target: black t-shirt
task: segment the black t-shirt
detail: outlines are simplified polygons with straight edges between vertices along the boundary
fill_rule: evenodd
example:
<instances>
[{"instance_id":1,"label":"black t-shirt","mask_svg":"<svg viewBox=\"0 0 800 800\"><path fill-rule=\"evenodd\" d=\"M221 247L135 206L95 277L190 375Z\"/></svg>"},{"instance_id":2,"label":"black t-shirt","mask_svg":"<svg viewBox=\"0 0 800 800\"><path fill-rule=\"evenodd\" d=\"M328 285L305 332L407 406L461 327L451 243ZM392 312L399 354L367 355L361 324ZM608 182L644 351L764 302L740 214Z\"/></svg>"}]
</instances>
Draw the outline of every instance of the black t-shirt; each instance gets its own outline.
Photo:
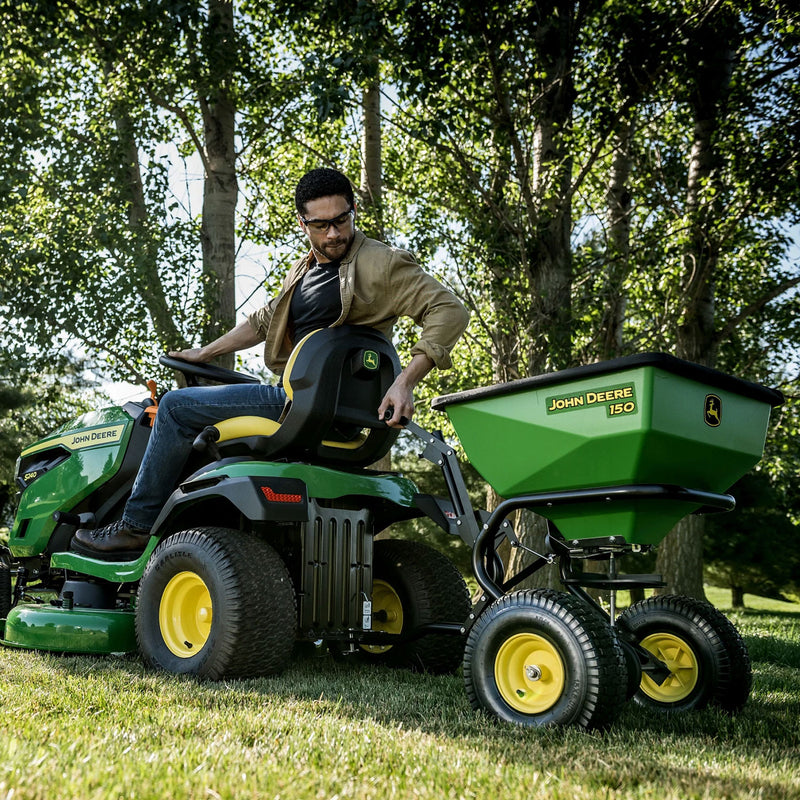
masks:
<instances>
[{"instance_id":1,"label":"black t-shirt","mask_svg":"<svg viewBox=\"0 0 800 800\"><path fill-rule=\"evenodd\" d=\"M339 283L339 274L340 260L326 263L316 263L308 270L294 290L290 307L290 330L293 344L299 342L302 338L313 330L324 327L328 327L341 317L342 305Z\"/></svg>"}]
</instances>

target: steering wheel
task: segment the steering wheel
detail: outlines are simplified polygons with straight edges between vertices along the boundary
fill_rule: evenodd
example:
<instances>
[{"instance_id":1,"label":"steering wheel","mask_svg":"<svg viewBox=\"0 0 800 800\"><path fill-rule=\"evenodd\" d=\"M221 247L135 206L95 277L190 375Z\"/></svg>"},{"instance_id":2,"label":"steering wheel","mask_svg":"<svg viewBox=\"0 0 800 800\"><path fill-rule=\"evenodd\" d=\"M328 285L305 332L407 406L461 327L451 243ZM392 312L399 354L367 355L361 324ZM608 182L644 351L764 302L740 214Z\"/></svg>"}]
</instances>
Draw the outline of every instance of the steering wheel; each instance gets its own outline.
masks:
<instances>
[{"instance_id":1,"label":"steering wheel","mask_svg":"<svg viewBox=\"0 0 800 800\"><path fill-rule=\"evenodd\" d=\"M205 363L191 362L182 359L169 356L165 354L159 357L159 364L184 373L188 386L198 386L198 379L225 384L241 384L260 383L259 378L244 373Z\"/></svg>"}]
</instances>

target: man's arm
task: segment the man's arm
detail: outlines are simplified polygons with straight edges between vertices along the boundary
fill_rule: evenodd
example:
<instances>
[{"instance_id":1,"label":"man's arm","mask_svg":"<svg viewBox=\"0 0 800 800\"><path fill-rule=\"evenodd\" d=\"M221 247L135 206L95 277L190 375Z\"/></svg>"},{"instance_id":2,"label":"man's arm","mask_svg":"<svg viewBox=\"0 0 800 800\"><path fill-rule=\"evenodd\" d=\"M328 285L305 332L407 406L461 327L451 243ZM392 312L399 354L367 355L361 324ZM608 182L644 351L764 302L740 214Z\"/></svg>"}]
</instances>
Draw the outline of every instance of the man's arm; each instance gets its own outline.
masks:
<instances>
[{"instance_id":1,"label":"man's arm","mask_svg":"<svg viewBox=\"0 0 800 800\"><path fill-rule=\"evenodd\" d=\"M386 294L391 300L395 316L408 316L422 329L411 351L412 355L423 354L428 356L438 369L448 369L452 365L450 353L455 344L466 329L469 321L469 313L456 296L436 279L421 268L412 255L404 251L394 251L392 258Z\"/></svg>"},{"instance_id":2,"label":"man's arm","mask_svg":"<svg viewBox=\"0 0 800 800\"><path fill-rule=\"evenodd\" d=\"M249 321L245 320L230 331L202 348L192 348L180 351L172 351L168 355L193 362L205 363L216 357L252 347L263 341L263 337L256 333Z\"/></svg>"},{"instance_id":3,"label":"man's arm","mask_svg":"<svg viewBox=\"0 0 800 800\"><path fill-rule=\"evenodd\" d=\"M424 354L415 354L406 368L401 372L387 392L378 410L378 418L383 419L385 413L389 410L393 411L391 418L386 423L391 427L403 427L402 418L407 421L411 419L414 413L413 390L418 383L429 373L434 366L434 361Z\"/></svg>"}]
</instances>

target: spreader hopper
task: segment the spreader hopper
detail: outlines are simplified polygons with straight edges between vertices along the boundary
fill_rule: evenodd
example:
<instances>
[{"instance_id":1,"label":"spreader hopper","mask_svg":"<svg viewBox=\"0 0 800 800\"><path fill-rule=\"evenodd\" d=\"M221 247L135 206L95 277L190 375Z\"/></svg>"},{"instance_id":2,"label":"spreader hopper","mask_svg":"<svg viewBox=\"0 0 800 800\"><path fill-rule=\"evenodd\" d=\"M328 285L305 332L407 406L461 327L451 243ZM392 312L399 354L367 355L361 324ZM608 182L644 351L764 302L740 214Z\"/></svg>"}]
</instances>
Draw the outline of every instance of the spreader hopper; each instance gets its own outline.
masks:
<instances>
[{"instance_id":1,"label":"spreader hopper","mask_svg":"<svg viewBox=\"0 0 800 800\"><path fill-rule=\"evenodd\" d=\"M761 459L771 407L783 401L780 392L657 352L637 355L436 398L432 407L447 411L470 462L504 499L537 493L555 495L534 510L555 522L566 539L621 536L630 544L657 544L679 519L703 506L730 507L722 494Z\"/></svg>"}]
</instances>

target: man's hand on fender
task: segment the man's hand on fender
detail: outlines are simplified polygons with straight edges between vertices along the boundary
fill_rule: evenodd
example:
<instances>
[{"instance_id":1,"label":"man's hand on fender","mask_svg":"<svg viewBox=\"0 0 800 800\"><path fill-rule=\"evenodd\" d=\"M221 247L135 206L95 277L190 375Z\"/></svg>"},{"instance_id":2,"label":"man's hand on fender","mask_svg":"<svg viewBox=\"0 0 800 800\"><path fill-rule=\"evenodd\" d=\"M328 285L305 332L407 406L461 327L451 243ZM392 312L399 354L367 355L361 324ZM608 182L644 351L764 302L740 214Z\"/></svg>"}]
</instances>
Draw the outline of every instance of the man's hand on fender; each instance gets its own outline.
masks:
<instances>
[{"instance_id":1,"label":"man's hand on fender","mask_svg":"<svg viewBox=\"0 0 800 800\"><path fill-rule=\"evenodd\" d=\"M385 421L389 427L402 428L412 417L414 412L413 391L402 384L398 386L399 377L385 395L378 411L378 418Z\"/></svg>"},{"instance_id":2,"label":"man's hand on fender","mask_svg":"<svg viewBox=\"0 0 800 800\"><path fill-rule=\"evenodd\" d=\"M402 427L412 418L414 411L413 390L419 382L434 367L434 363L426 354L415 354L407 366L398 376L387 392L378 410L378 418L385 421L389 427ZM387 418L387 412L391 410L391 414Z\"/></svg>"}]
</instances>

